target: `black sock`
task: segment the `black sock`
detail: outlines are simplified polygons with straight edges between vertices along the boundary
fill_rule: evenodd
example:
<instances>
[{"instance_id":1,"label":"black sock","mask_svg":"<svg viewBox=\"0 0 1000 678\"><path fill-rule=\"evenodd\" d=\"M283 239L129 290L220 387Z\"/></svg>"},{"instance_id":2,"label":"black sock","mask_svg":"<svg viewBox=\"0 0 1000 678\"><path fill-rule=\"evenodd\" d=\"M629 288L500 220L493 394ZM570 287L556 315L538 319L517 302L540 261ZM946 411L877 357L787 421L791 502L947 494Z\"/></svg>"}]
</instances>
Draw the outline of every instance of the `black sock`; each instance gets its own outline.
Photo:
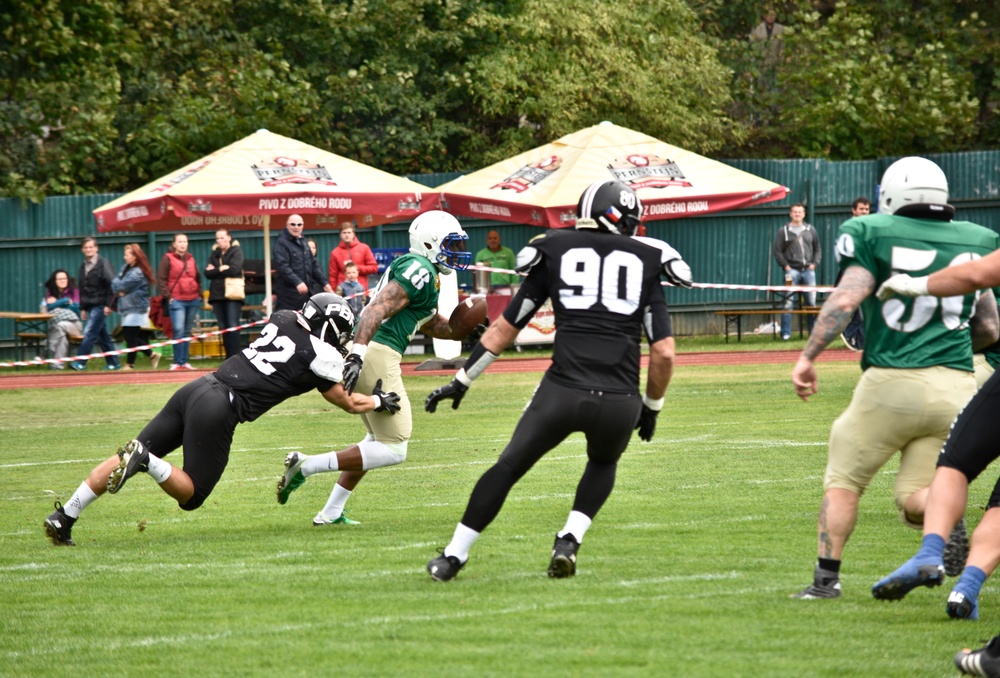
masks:
<instances>
[{"instance_id":1,"label":"black sock","mask_svg":"<svg viewBox=\"0 0 1000 678\"><path fill-rule=\"evenodd\" d=\"M838 576L841 564L840 560L822 558L818 558L818 568L831 572Z\"/></svg>"}]
</instances>

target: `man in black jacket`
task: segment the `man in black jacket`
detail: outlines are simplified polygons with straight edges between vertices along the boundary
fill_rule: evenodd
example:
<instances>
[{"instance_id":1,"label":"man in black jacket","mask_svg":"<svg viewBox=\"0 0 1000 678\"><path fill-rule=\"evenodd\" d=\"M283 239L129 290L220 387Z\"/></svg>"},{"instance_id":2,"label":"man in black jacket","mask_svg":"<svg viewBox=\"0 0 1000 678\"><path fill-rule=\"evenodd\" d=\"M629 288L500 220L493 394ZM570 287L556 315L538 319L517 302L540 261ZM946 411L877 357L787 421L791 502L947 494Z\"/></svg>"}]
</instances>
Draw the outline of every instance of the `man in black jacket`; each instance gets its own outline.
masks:
<instances>
[{"instance_id":1,"label":"man in black jacket","mask_svg":"<svg viewBox=\"0 0 1000 678\"><path fill-rule=\"evenodd\" d=\"M105 315L110 313L113 296L110 284L116 275L109 261L98 254L98 246L95 238L87 237L82 242L82 249L85 259L79 268L77 278L79 282L81 318L85 323L84 335L77 356L85 356L90 354L96 342L104 352L112 352L115 348L105 322ZM105 370L120 370L119 358L114 355L107 355ZM86 360L78 360L70 364L73 369L81 371L86 370Z\"/></svg>"},{"instance_id":2,"label":"man in black jacket","mask_svg":"<svg viewBox=\"0 0 1000 678\"><path fill-rule=\"evenodd\" d=\"M333 291L303 236L304 224L302 216L294 214L288 217L286 228L278 237L273 247L272 260L275 272L274 287L276 298L274 310L299 310L309 298L310 292L314 285L321 286L326 293Z\"/></svg>"}]
</instances>

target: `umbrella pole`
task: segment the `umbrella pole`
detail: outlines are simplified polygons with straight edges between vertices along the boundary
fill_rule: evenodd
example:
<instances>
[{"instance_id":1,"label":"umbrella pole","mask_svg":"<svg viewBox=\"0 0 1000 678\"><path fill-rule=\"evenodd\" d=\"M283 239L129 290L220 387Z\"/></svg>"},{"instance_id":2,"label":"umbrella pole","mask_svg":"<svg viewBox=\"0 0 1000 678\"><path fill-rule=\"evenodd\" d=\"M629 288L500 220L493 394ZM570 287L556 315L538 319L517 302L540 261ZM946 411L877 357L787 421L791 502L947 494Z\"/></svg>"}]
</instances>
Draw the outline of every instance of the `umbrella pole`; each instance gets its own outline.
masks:
<instances>
[{"instance_id":1,"label":"umbrella pole","mask_svg":"<svg viewBox=\"0 0 1000 678\"><path fill-rule=\"evenodd\" d=\"M272 284L270 272L271 270L271 246L269 234L269 230L270 214L263 214L264 257L265 283L265 293L264 304L265 317L270 317L272 310Z\"/></svg>"}]
</instances>

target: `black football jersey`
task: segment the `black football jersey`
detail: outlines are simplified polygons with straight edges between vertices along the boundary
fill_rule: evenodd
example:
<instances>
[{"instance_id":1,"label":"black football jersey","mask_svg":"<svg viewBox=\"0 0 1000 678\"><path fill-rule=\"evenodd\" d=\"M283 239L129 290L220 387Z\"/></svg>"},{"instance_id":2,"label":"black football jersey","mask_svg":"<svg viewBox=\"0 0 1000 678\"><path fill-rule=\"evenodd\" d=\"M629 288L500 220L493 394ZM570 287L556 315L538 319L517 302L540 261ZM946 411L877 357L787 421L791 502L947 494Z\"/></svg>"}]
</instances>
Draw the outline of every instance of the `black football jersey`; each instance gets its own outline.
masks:
<instances>
[{"instance_id":1,"label":"black football jersey","mask_svg":"<svg viewBox=\"0 0 1000 678\"><path fill-rule=\"evenodd\" d=\"M639 387L641 334L644 328L650 344L672 335L669 313L660 281L661 251L629 237L592 230L554 230L533 239L519 257L519 266L526 259L537 259L515 298L505 312L505 319L522 328L547 298L552 300L556 329L552 365L547 373L552 380L570 387L622 393L637 393Z\"/></svg>"},{"instance_id":2,"label":"black football jersey","mask_svg":"<svg viewBox=\"0 0 1000 678\"><path fill-rule=\"evenodd\" d=\"M273 313L257 339L241 352L224 361L215 374L216 378L231 390L233 404L241 422L253 421L278 404L289 398L314 389L324 392L343 379L343 359L335 348L312 335L300 322L297 312L284 310Z\"/></svg>"}]
</instances>

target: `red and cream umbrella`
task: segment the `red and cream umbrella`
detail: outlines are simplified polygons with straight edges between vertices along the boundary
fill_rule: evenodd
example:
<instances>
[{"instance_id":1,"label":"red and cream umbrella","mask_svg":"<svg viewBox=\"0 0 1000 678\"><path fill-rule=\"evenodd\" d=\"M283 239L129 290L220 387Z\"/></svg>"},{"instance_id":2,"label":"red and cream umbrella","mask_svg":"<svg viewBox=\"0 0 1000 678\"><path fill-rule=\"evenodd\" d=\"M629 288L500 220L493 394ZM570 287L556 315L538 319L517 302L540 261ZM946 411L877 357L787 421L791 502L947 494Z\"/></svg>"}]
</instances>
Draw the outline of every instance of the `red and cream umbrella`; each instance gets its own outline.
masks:
<instances>
[{"instance_id":1,"label":"red and cream umbrella","mask_svg":"<svg viewBox=\"0 0 1000 678\"><path fill-rule=\"evenodd\" d=\"M270 270L270 216L302 214L307 227L332 227L341 222L352 220L361 228L411 218L438 207L438 193L417 183L266 130L259 131L93 210L99 231L176 231L228 229L237 230L265 230L265 269ZM265 304L270 302L270 278L266 276Z\"/></svg>"},{"instance_id":2,"label":"red and cream umbrella","mask_svg":"<svg viewBox=\"0 0 1000 678\"><path fill-rule=\"evenodd\" d=\"M619 180L629 184L636 190L643 204L645 221L685 217L740 208L782 199L789 192L786 187L632 130L605 122L565 136L557 140L456 179L435 189L441 193L441 207L457 215L557 228L574 225L578 199L586 187L598 179Z\"/></svg>"}]
</instances>

